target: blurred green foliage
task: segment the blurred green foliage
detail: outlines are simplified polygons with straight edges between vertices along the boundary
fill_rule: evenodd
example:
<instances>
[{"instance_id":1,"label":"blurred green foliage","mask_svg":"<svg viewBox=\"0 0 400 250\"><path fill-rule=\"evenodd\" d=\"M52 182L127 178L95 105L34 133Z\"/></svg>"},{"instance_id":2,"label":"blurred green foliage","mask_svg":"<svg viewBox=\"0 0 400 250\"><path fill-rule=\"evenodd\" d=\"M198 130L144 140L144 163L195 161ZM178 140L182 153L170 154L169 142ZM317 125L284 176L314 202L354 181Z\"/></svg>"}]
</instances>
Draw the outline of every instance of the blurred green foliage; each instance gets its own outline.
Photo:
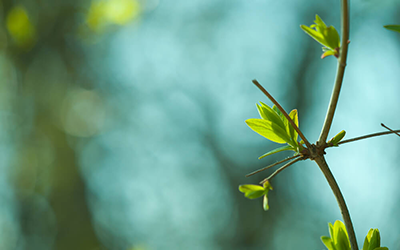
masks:
<instances>
[{"instance_id":1,"label":"blurred green foliage","mask_svg":"<svg viewBox=\"0 0 400 250\"><path fill-rule=\"evenodd\" d=\"M15 237L1 238L1 249L104 249L103 244L99 240L92 221L86 197L86 184L82 178L78 162L80 151L79 144L105 131L107 113L110 112L102 92L92 80L95 75L82 75L81 71L87 67L87 62L82 62L82 52L89 49L87 39L97 41L138 19L141 13L140 2L135 0L85 1L48 1L2 1L0 7L5 21L0 28L1 39L0 66L2 80L0 85L2 98L1 109L10 113L12 117L2 130L12 138L11 146L15 149L12 155L8 178L15 194L14 210L16 221L13 230L19 231Z\"/></svg>"},{"instance_id":2,"label":"blurred green foliage","mask_svg":"<svg viewBox=\"0 0 400 250\"><path fill-rule=\"evenodd\" d=\"M243 180L243 174L260 166L253 153L263 147L259 154L273 149L267 140L255 141L243 122L253 110L248 107L249 100L257 101L261 99L249 80L259 76L269 80L269 88L277 90L277 97L283 96L285 107L298 107L306 128L313 124L320 125L314 111L306 112L312 94L309 90L318 91L318 74L310 76L306 72L323 72L324 79L329 78L324 70L316 70L310 59L314 52L313 46L306 46L297 25L314 13L331 6L292 1L290 5L280 2L259 1L253 2L203 0L199 1L117 0L55 0L13 1L7 0L0 3L0 128L1 164L0 249L52 249L103 250L150 249L293 249L290 244L303 245L308 249L323 248L317 238L324 227L329 208L323 195L315 201L308 195L316 190L321 192L318 175L302 175L303 168L285 173L269 195L274 202L273 213L259 213L258 203L246 201L236 188ZM358 108L352 94L352 106L361 117L374 117L374 107ZM306 193L296 186L300 179L310 186ZM361 89L376 92L372 83ZM371 183L365 175L362 183ZM351 123L359 125L357 116ZM292 41L295 31L300 34ZM373 189L385 187L386 182ZM281 25L294 28L282 29Z\"/></svg>"}]
</instances>

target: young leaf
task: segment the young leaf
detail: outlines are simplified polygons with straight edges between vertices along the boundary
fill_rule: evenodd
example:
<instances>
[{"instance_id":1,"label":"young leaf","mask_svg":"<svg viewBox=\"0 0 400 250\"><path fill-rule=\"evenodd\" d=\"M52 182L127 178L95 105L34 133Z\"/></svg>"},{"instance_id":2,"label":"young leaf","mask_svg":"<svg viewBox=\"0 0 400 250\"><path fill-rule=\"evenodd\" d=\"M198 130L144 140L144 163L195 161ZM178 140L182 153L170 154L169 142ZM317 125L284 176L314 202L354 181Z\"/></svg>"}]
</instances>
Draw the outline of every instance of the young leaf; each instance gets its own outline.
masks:
<instances>
[{"instance_id":1,"label":"young leaf","mask_svg":"<svg viewBox=\"0 0 400 250\"><path fill-rule=\"evenodd\" d=\"M381 239L380 238L380 234L378 229L370 229L366 237L365 238L364 244L362 250L385 250L383 249L389 250L385 247L380 247L380 243Z\"/></svg>"},{"instance_id":2,"label":"young leaf","mask_svg":"<svg viewBox=\"0 0 400 250\"><path fill-rule=\"evenodd\" d=\"M299 27L315 40L326 48L329 52L325 51L321 57L324 58L330 55L334 55L335 57L339 57L340 39L339 35L337 31L333 26L327 27L326 25L318 15L316 15L316 19L314 22L315 24L309 26L302 25Z\"/></svg>"},{"instance_id":3,"label":"young leaf","mask_svg":"<svg viewBox=\"0 0 400 250\"><path fill-rule=\"evenodd\" d=\"M334 146L338 146L338 144L344 137L346 133L343 129L341 132L340 132L336 135L330 140L329 139L328 144L332 144Z\"/></svg>"},{"instance_id":4,"label":"young leaf","mask_svg":"<svg viewBox=\"0 0 400 250\"><path fill-rule=\"evenodd\" d=\"M385 25L384 28L385 28L392 31L399 32L400 34L400 25Z\"/></svg>"},{"instance_id":5,"label":"young leaf","mask_svg":"<svg viewBox=\"0 0 400 250\"><path fill-rule=\"evenodd\" d=\"M347 232L342 229L343 228L338 228L336 239L333 240L336 242L336 245L335 245L337 249L346 250L351 250L350 245L349 239L347 235Z\"/></svg>"},{"instance_id":6,"label":"young leaf","mask_svg":"<svg viewBox=\"0 0 400 250\"><path fill-rule=\"evenodd\" d=\"M263 207L264 211L267 211L269 209L268 198L268 194L269 190L272 190L273 189L269 182L267 181L266 181L263 186L264 186L265 191L264 192L265 194L263 200Z\"/></svg>"},{"instance_id":7,"label":"young leaf","mask_svg":"<svg viewBox=\"0 0 400 250\"><path fill-rule=\"evenodd\" d=\"M329 225L329 232L332 239L333 239L334 235L334 228L332 224L332 223L327 224Z\"/></svg>"},{"instance_id":8,"label":"young leaf","mask_svg":"<svg viewBox=\"0 0 400 250\"><path fill-rule=\"evenodd\" d=\"M287 143L289 143L291 140L284 129L279 126L269 121L261 119L249 119L247 120L246 121L247 125L254 131L268 139L274 142L282 144Z\"/></svg>"},{"instance_id":9,"label":"young leaf","mask_svg":"<svg viewBox=\"0 0 400 250\"><path fill-rule=\"evenodd\" d=\"M259 157L259 159L261 159L267 156L280 152L288 150L292 150L295 151L297 150L290 145L288 145L278 148L275 149L270 151Z\"/></svg>"},{"instance_id":10,"label":"young leaf","mask_svg":"<svg viewBox=\"0 0 400 250\"><path fill-rule=\"evenodd\" d=\"M334 50L340 47L340 37L336 29L332 26L326 28L324 32L325 37L328 47Z\"/></svg>"},{"instance_id":11,"label":"young leaf","mask_svg":"<svg viewBox=\"0 0 400 250\"><path fill-rule=\"evenodd\" d=\"M324 59L325 57L333 55L334 56L338 53L332 50L327 50L321 55L321 59Z\"/></svg>"},{"instance_id":12,"label":"young leaf","mask_svg":"<svg viewBox=\"0 0 400 250\"><path fill-rule=\"evenodd\" d=\"M265 190L262 186L256 185L249 184L245 185L240 185L239 187L239 191L245 194L245 197L251 199L255 199L260 197L264 195L265 191Z\"/></svg>"},{"instance_id":13,"label":"young leaf","mask_svg":"<svg viewBox=\"0 0 400 250\"><path fill-rule=\"evenodd\" d=\"M265 211L269 210L268 197L266 193L263 198L263 207L264 211Z\"/></svg>"},{"instance_id":14,"label":"young leaf","mask_svg":"<svg viewBox=\"0 0 400 250\"><path fill-rule=\"evenodd\" d=\"M347 231L343 222L338 220L336 221L335 222L333 228L333 237L332 237L336 248L338 249L345 250L351 250L350 246L350 242L348 236Z\"/></svg>"},{"instance_id":15,"label":"young leaf","mask_svg":"<svg viewBox=\"0 0 400 250\"><path fill-rule=\"evenodd\" d=\"M329 250L335 250L333 243L330 237L326 236L322 236L321 239L321 240L328 249Z\"/></svg>"},{"instance_id":16,"label":"young leaf","mask_svg":"<svg viewBox=\"0 0 400 250\"><path fill-rule=\"evenodd\" d=\"M281 118L284 117L284 116L280 110L275 106L277 105L273 105L272 109L278 114Z\"/></svg>"},{"instance_id":17,"label":"young leaf","mask_svg":"<svg viewBox=\"0 0 400 250\"><path fill-rule=\"evenodd\" d=\"M290 123L288 123L289 131L290 135L293 140L293 141L297 143L298 135L297 131L294 128ZM297 127L299 127L298 113L296 108L289 113L289 117L293 120Z\"/></svg>"},{"instance_id":18,"label":"young leaf","mask_svg":"<svg viewBox=\"0 0 400 250\"><path fill-rule=\"evenodd\" d=\"M261 102L260 102L262 106L259 108L261 109L263 113L266 118L263 118L267 120L268 120L277 125L283 129L285 129L284 123L283 122L280 116L280 115L267 105Z\"/></svg>"},{"instance_id":19,"label":"young leaf","mask_svg":"<svg viewBox=\"0 0 400 250\"><path fill-rule=\"evenodd\" d=\"M380 235L378 229L374 229L373 231L372 229L372 233L371 236L369 240L369 250L373 250L378 247L380 247Z\"/></svg>"},{"instance_id":20,"label":"young leaf","mask_svg":"<svg viewBox=\"0 0 400 250\"><path fill-rule=\"evenodd\" d=\"M329 229L330 237L326 236L321 237L321 239L325 245L329 250L351 250L350 246L350 242L348 236L345 226L342 221L336 221L334 225L333 226L330 222L328 225L329 225Z\"/></svg>"},{"instance_id":21,"label":"young leaf","mask_svg":"<svg viewBox=\"0 0 400 250\"><path fill-rule=\"evenodd\" d=\"M315 30L305 25L301 25L300 28L315 40L319 43L324 46L328 46L326 45L326 41L325 39L322 35L322 34Z\"/></svg>"}]
</instances>

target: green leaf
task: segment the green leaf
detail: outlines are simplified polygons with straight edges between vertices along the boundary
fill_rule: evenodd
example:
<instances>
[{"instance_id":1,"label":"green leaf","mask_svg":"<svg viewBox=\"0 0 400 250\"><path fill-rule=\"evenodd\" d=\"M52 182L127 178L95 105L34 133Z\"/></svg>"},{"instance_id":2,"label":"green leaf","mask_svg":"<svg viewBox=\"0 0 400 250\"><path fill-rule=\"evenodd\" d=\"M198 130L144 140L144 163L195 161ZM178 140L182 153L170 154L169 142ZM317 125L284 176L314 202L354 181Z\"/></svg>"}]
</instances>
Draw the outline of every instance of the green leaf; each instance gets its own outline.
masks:
<instances>
[{"instance_id":1,"label":"green leaf","mask_svg":"<svg viewBox=\"0 0 400 250\"><path fill-rule=\"evenodd\" d=\"M333 229L333 235L331 235L331 237L337 250L351 250L350 246L350 242L348 236L347 231L343 222L338 220L334 222Z\"/></svg>"},{"instance_id":2,"label":"green leaf","mask_svg":"<svg viewBox=\"0 0 400 250\"><path fill-rule=\"evenodd\" d=\"M378 229L370 229L368 232L366 238L365 236L364 244L362 250L388 250L388 248L386 247L380 247L380 243L381 239L380 237L380 233Z\"/></svg>"},{"instance_id":3,"label":"green leaf","mask_svg":"<svg viewBox=\"0 0 400 250\"><path fill-rule=\"evenodd\" d=\"M278 148L275 149L270 151L259 157L259 159L261 159L267 156L280 152L288 150L292 150L295 151L297 150L290 145L288 145Z\"/></svg>"},{"instance_id":4,"label":"green leaf","mask_svg":"<svg viewBox=\"0 0 400 250\"><path fill-rule=\"evenodd\" d=\"M255 199L260 197L264 195L265 193L265 188L261 186L257 185L248 184L244 185L240 185L239 187L239 191L245 194L245 197L251 199Z\"/></svg>"},{"instance_id":5,"label":"green leaf","mask_svg":"<svg viewBox=\"0 0 400 250\"><path fill-rule=\"evenodd\" d=\"M326 41L325 39L322 35L322 34L315 30L305 25L301 25L300 28L315 40L319 43L324 46L328 46L326 45Z\"/></svg>"},{"instance_id":6,"label":"green leaf","mask_svg":"<svg viewBox=\"0 0 400 250\"><path fill-rule=\"evenodd\" d=\"M370 229L367 235L368 241L369 243L368 250L373 250L378 247L380 247L380 234L378 229Z\"/></svg>"},{"instance_id":7,"label":"green leaf","mask_svg":"<svg viewBox=\"0 0 400 250\"><path fill-rule=\"evenodd\" d=\"M335 238L336 245L335 245L337 249L344 250L351 250L350 245L349 239L347 235L347 232L342 229L343 228L338 228L337 232L336 239Z\"/></svg>"},{"instance_id":8,"label":"green leaf","mask_svg":"<svg viewBox=\"0 0 400 250\"><path fill-rule=\"evenodd\" d=\"M264 211L267 211L269 209L268 200L268 194L269 190L273 190L273 189L269 182L267 181L263 184L264 190L264 195L265 193L263 200L263 207Z\"/></svg>"},{"instance_id":9,"label":"green leaf","mask_svg":"<svg viewBox=\"0 0 400 250\"><path fill-rule=\"evenodd\" d=\"M283 129L285 129L284 123L283 122L279 114L272 109L272 108L265 104L261 102L260 102L262 106L260 108L262 111L265 118L263 119L268 120L277 125Z\"/></svg>"},{"instance_id":10,"label":"green leaf","mask_svg":"<svg viewBox=\"0 0 400 250\"><path fill-rule=\"evenodd\" d=\"M252 129L252 130L268 139L274 142L282 144L291 142L291 140L284 129L270 121L265 120L261 119L250 119L246 120L247 125Z\"/></svg>"},{"instance_id":11,"label":"green leaf","mask_svg":"<svg viewBox=\"0 0 400 250\"><path fill-rule=\"evenodd\" d=\"M369 249L370 250L374 250L376 248L380 247L380 238L379 231L376 229L374 229L374 232L370 240Z\"/></svg>"},{"instance_id":12,"label":"green leaf","mask_svg":"<svg viewBox=\"0 0 400 250\"><path fill-rule=\"evenodd\" d=\"M327 50L321 55L321 59L325 59L323 58L330 56L334 56L336 55L336 51L331 50Z\"/></svg>"},{"instance_id":13,"label":"green leaf","mask_svg":"<svg viewBox=\"0 0 400 250\"><path fill-rule=\"evenodd\" d=\"M338 146L338 144L344 137L346 133L343 129L342 131L341 131L330 140L329 139L328 144L332 144L334 146Z\"/></svg>"},{"instance_id":14,"label":"green leaf","mask_svg":"<svg viewBox=\"0 0 400 250\"><path fill-rule=\"evenodd\" d=\"M267 193L265 196L264 194L263 203L263 207L264 211L270 210L269 209L268 198Z\"/></svg>"},{"instance_id":15,"label":"green leaf","mask_svg":"<svg viewBox=\"0 0 400 250\"><path fill-rule=\"evenodd\" d=\"M315 22L317 27L321 27L322 29L326 29L327 27L325 23L323 21L319 16L319 15L316 14L316 20L313 22ZM321 32L321 30L318 31Z\"/></svg>"},{"instance_id":16,"label":"green leaf","mask_svg":"<svg viewBox=\"0 0 400 250\"><path fill-rule=\"evenodd\" d=\"M329 227L329 232L332 239L334 236L334 228L332 224L333 223L328 223Z\"/></svg>"},{"instance_id":17,"label":"green leaf","mask_svg":"<svg viewBox=\"0 0 400 250\"><path fill-rule=\"evenodd\" d=\"M321 57L322 59L328 56L333 55L337 58L339 56L340 38L339 34L336 29L332 26L327 27L326 25L320 17L316 14L316 19L314 22L315 24L309 26L303 25L299 26L310 36L319 43L327 48Z\"/></svg>"},{"instance_id":18,"label":"green leaf","mask_svg":"<svg viewBox=\"0 0 400 250\"><path fill-rule=\"evenodd\" d=\"M284 117L284 116L280 110L275 106L277 105L273 105L272 109L278 114L281 118Z\"/></svg>"},{"instance_id":19,"label":"green leaf","mask_svg":"<svg viewBox=\"0 0 400 250\"><path fill-rule=\"evenodd\" d=\"M298 134L297 132L292 125L291 125L288 120L288 129L289 134L293 140L297 145ZM293 109L289 114L289 117L293 120L297 127L299 127L299 125L298 114L297 109Z\"/></svg>"},{"instance_id":20,"label":"green leaf","mask_svg":"<svg viewBox=\"0 0 400 250\"><path fill-rule=\"evenodd\" d=\"M260 191L260 190L264 191L264 188L261 186L259 185L248 184L244 185L240 185L239 187L239 191L243 193L255 191Z\"/></svg>"},{"instance_id":21,"label":"green leaf","mask_svg":"<svg viewBox=\"0 0 400 250\"><path fill-rule=\"evenodd\" d=\"M245 195L246 198L253 199L259 198L264 195L264 190L260 191L258 191L246 192Z\"/></svg>"},{"instance_id":22,"label":"green leaf","mask_svg":"<svg viewBox=\"0 0 400 250\"><path fill-rule=\"evenodd\" d=\"M333 50L340 47L340 38L339 34L336 29L332 26L329 27L324 30L324 35L328 46L327 47L332 49Z\"/></svg>"},{"instance_id":23,"label":"green leaf","mask_svg":"<svg viewBox=\"0 0 400 250\"><path fill-rule=\"evenodd\" d=\"M321 239L321 240L323 243L328 249L329 250L337 250L334 247L334 246L330 237L326 236L322 236Z\"/></svg>"},{"instance_id":24,"label":"green leaf","mask_svg":"<svg viewBox=\"0 0 400 250\"><path fill-rule=\"evenodd\" d=\"M367 250L369 249L369 245L370 235L372 235L372 233L373 229L370 229L365 238L364 243L362 250Z\"/></svg>"},{"instance_id":25,"label":"green leaf","mask_svg":"<svg viewBox=\"0 0 400 250\"><path fill-rule=\"evenodd\" d=\"M392 31L399 32L400 34L400 25L385 25L384 28L385 28Z\"/></svg>"}]
</instances>

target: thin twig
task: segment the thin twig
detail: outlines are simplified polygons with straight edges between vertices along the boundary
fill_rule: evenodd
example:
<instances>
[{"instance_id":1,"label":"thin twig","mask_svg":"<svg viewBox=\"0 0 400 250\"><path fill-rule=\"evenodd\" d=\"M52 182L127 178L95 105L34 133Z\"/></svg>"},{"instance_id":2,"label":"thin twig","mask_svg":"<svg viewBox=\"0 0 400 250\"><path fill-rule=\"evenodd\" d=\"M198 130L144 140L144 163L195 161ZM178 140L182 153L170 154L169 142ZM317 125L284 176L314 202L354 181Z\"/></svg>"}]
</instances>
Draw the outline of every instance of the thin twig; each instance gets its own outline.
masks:
<instances>
[{"instance_id":1,"label":"thin twig","mask_svg":"<svg viewBox=\"0 0 400 250\"><path fill-rule=\"evenodd\" d=\"M400 134L386 126L382 123L381 122L381 126L382 126L390 131L394 133L400 137Z\"/></svg>"},{"instance_id":2,"label":"thin twig","mask_svg":"<svg viewBox=\"0 0 400 250\"><path fill-rule=\"evenodd\" d=\"M369 138L374 137L385 135L396 133L399 133L400 131L400 130L391 130L393 131L388 131L375 133L362 136L349 139L341 141L337 144L339 145L347 143L352 142Z\"/></svg>"},{"instance_id":3,"label":"thin twig","mask_svg":"<svg viewBox=\"0 0 400 250\"><path fill-rule=\"evenodd\" d=\"M298 127L290 117L287 113L282 107L270 94L257 80L253 80L252 82L271 100L282 113L293 127L304 142L306 144L307 148L311 148L311 144L309 142L303 134Z\"/></svg>"},{"instance_id":4,"label":"thin twig","mask_svg":"<svg viewBox=\"0 0 400 250\"><path fill-rule=\"evenodd\" d=\"M329 105L328 109L321 133L319 138L318 143L321 146L325 145L331 126L337 105L342 84L345 70L348 51L349 31L349 19L348 0L341 0L341 36L342 38L341 43L340 54L338 60L338 66L337 71L336 78ZM359 250L358 249L352 249L354 250Z\"/></svg>"},{"instance_id":5,"label":"thin twig","mask_svg":"<svg viewBox=\"0 0 400 250\"><path fill-rule=\"evenodd\" d=\"M292 161L291 161L278 169L268 177L264 179L264 180L260 182L260 184L264 184L265 182L270 180L282 171L293 164L301 160L303 160L302 156L301 158L298 158Z\"/></svg>"},{"instance_id":6,"label":"thin twig","mask_svg":"<svg viewBox=\"0 0 400 250\"><path fill-rule=\"evenodd\" d=\"M294 156L286 158L280 161L274 163L263 168L257 170L253 172L246 175L246 177L249 177L265 170L280 164L284 162L288 161L295 158L301 157L301 155L294 155Z\"/></svg>"}]
</instances>

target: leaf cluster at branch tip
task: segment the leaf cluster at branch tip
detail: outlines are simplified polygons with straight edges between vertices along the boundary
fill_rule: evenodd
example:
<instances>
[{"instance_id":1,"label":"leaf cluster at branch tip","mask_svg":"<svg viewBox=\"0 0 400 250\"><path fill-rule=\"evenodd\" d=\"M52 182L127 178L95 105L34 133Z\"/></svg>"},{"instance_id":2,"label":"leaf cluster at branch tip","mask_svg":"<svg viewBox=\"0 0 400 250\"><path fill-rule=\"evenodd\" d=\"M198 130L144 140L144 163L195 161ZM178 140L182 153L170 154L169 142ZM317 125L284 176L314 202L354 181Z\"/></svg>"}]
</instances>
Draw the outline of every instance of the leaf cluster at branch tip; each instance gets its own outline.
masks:
<instances>
[{"instance_id":1,"label":"leaf cluster at branch tip","mask_svg":"<svg viewBox=\"0 0 400 250\"><path fill-rule=\"evenodd\" d=\"M254 199L259 198L263 196L263 208L266 212L269 208L268 201L268 192L273 189L269 182L267 181L262 185L264 186L258 185L248 184L239 186L239 191L245 194L245 198L246 197L250 199Z\"/></svg>"},{"instance_id":2,"label":"leaf cluster at branch tip","mask_svg":"<svg viewBox=\"0 0 400 250\"><path fill-rule=\"evenodd\" d=\"M324 244L328 250L351 250L350 243L345 225L341 221L337 220L333 226L330 222L329 227L330 236L322 236L321 239ZM381 242L380 241L380 234L378 229L370 229L365 239L364 244L362 250L388 250L388 248L380 246Z\"/></svg>"},{"instance_id":3,"label":"leaf cluster at branch tip","mask_svg":"<svg viewBox=\"0 0 400 250\"><path fill-rule=\"evenodd\" d=\"M295 151L295 153L299 153L303 146L297 141L298 137L298 134L291 124L275 105L272 108L265 104L260 102L261 106L257 104L257 108L261 119L250 119L246 120L247 125L254 131L271 141L281 144L288 144L282 147L277 148L259 157L259 159L282 151L289 150ZM298 115L297 110L295 109L289 113L290 118L295 122L296 126L299 126Z\"/></svg>"},{"instance_id":4,"label":"leaf cluster at branch tip","mask_svg":"<svg viewBox=\"0 0 400 250\"><path fill-rule=\"evenodd\" d=\"M384 28L385 28L392 31L399 32L400 34L400 25L385 25Z\"/></svg>"},{"instance_id":5,"label":"leaf cluster at branch tip","mask_svg":"<svg viewBox=\"0 0 400 250\"><path fill-rule=\"evenodd\" d=\"M324 52L321 57L322 59L328 56L334 55L337 59L339 57L340 41L340 37L336 29L332 26L327 27L321 18L317 14L316 17L315 24L310 25L310 27L303 25L300 26L303 31L305 32L315 40L325 47L322 48Z\"/></svg>"}]
</instances>

